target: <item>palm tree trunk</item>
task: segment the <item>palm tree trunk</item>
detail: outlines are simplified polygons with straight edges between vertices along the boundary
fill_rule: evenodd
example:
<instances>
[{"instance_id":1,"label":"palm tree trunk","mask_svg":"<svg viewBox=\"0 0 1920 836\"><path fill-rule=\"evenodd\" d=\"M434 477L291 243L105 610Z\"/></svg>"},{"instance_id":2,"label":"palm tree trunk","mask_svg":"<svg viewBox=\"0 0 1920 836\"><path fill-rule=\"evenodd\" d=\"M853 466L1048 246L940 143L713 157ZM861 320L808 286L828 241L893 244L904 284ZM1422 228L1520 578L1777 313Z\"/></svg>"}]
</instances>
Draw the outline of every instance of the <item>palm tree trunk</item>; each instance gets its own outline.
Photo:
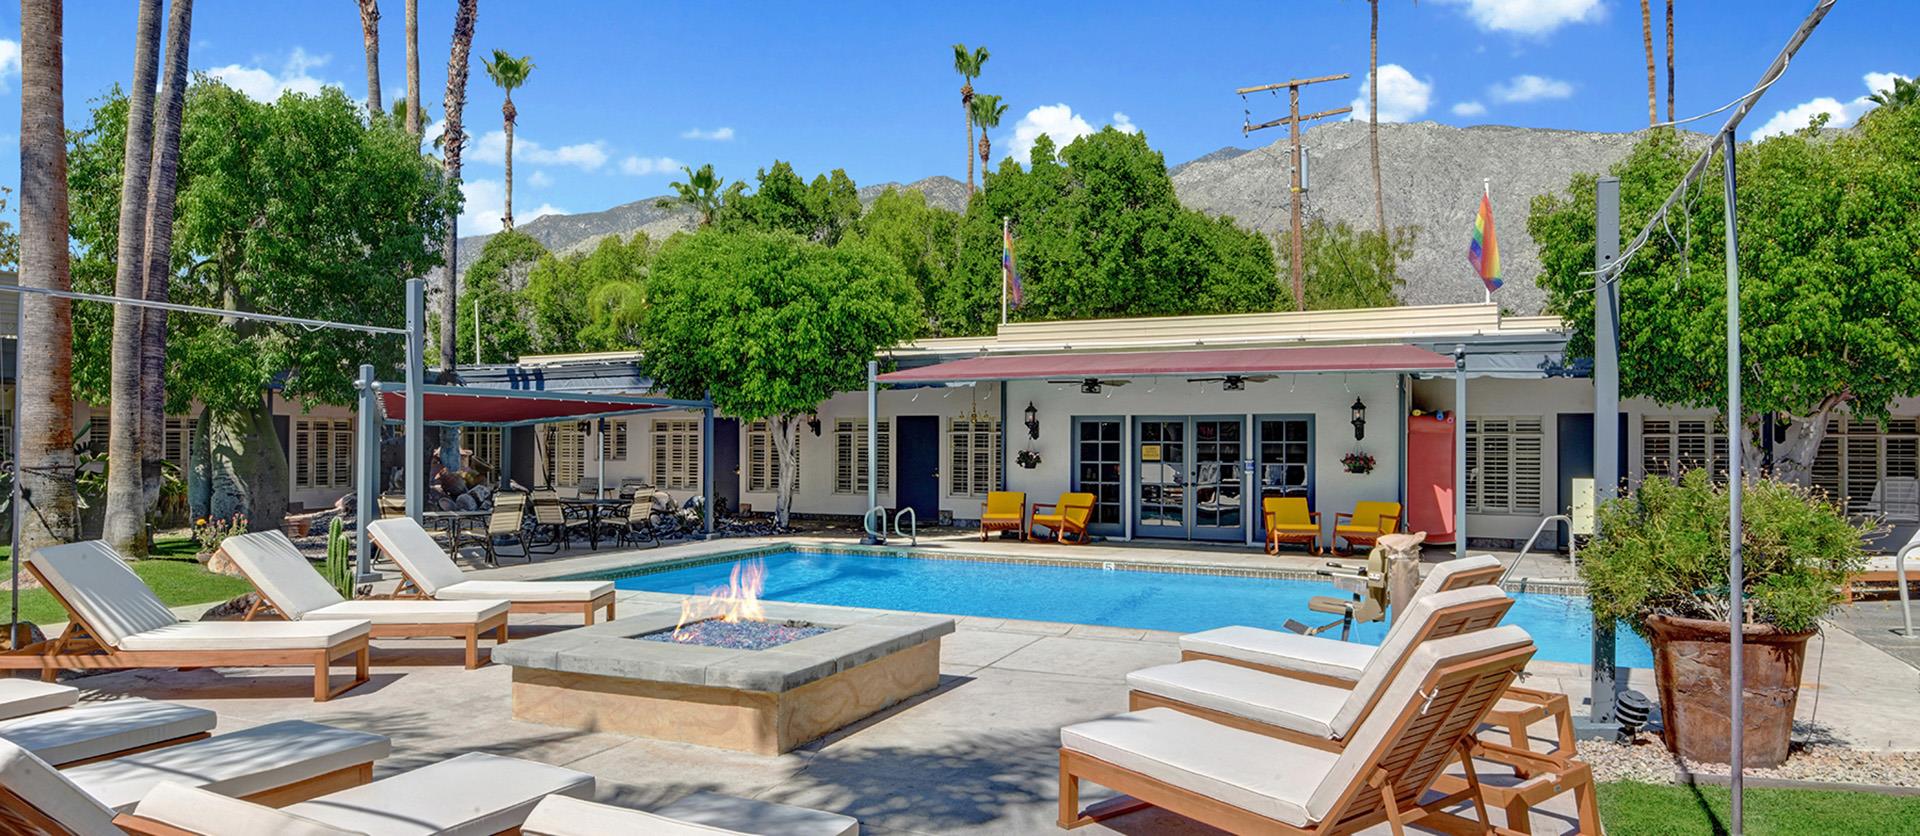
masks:
<instances>
[{"instance_id":1,"label":"palm tree trunk","mask_svg":"<svg viewBox=\"0 0 1920 836\"><path fill-rule=\"evenodd\" d=\"M451 42L446 93L446 111L443 149L447 179L457 187L461 180L461 156L466 138L463 130L462 115L470 66L469 60L477 12L477 0L459 0ZM448 222L442 254L444 259L439 341L443 382L453 382L456 364L458 311L456 274L458 250L457 212ZM441 460L447 467L457 469L459 465L459 433L456 429L441 433Z\"/></svg>"},{"instance_id":2,"label":"palm tree trunk","mask_svg":"<svg viewBox=\"0 0 1920 836\"><path fill-rule=\"evenodd\" d=\"M981 171L982 181L990 166L991 145L987 130L983 126L979 142L979 154L981 165Z\"/></svg>"},{"instance_id":3,"label":"palm tree trunk","mask_svg":"<svg viewBox=\"0 0 1920 836\"><path fill-rule=\"evenodd\" d=\"M405 56L408 97L406 119L406 131L418 141L422 133L420 89L420 75L418 55L417 20L417 0L405 0Z\"/></svg>"},{"instance_id":4,"label":"palm tree trunk","mask_svg":"<svg viewBox=\"0 0 1920 836\"><path fill-rule=\"evenodd\" d=\"M176 186L185 91L187 86L193 0L172 0L166 39L165 68L156 103L156 121L145 230L144 298L165 303L170 296L171 262ZM165 310L152 309L145 311L142 322L141 375L141 418L143 499L149 514L157 506L162 479L161 464L165 457L165 358L168 315Z\"/></svg>"},{"instance_id":5,"label":"palm tree trunk","mask_svg":"<svg viewBox=\"0 0 1920 836\"><path fill-rule=\"evenodd\" d=\"M379 74L379 19L378 0L359 0L359 8L363 34L368 95L367 106L371 117L378 118L384 115Z\"/></svg>"},{"instance_id":6,"label":"palm tree trunk","mask_svg":"<svg viewBox=\"0 0 1920 836\"><path fill-rule=\"evenodd\" d=\"M503 108L506 114L504 122L505 146L504 164L505 168L505 183L503 221L503 228L508 231L512 231L514 227L513 214L513 190L514 186L513 167L513 152L515 123L513 117L513 107L509 90Z\"/></svg>"},{"instance_id":7,"label":"palm tree trunk","mask_svg":"<svg viewBox=\"0 0 1920 836\"><path fill-rule=\"evenodd\" d=\"M1649 0L1641 0L1640 5L1643 22L1643 42L1647 73L1648 106L1649 126L1656 124L1658 120L1657 109L1656 68L1651 26L1651 13Z\"/></svg>"},{"instance_id":8,"label":"palm tree trunk","mask_svg":"<svg viewBox=\"0 0 1920 836\"><path fill-rule=\"evenodd\" d=\"M971 113L972 90L969 82L962 90L963 114L965 118L967 131L967 179L970 198L974 192L974 174L973 151L975 146L973 132L974 125Z\"/></svg>"},{"instance_id":9,"label":"palm tree trunk","mask_svg":"<svg viewBox=\"0 0 1920 836\"><path fill-rule=\"evenodd\" d=\"M63 0L23 0L21 13L20 244L20 279L22 286L70 290L67 166L63 78ZM24 551L72 539L76 517L71 386L72 336L70 301L30 295L21 299L25 326L20 335L15 384L20 388L18 477L22 488L33 495L23 510L19 544Z\"/></svg>"},{"instance_id":10,"label":"palm tree trunk","mask_svg":"<svg viewBox=\"0 0 1920 836\"><path fill-rule=\"evenodd\" d=\"M115 305L110 350L109 435L103 539L124 554L144 558L144 501L140 469L140 353L143 310L125 305ZM161 0L141 0L138 8L133 73L129 96L120 199L114 294L123 298L141 297L143 289L145 215L153 134L153 107L159 49Z\"/></svg>"},{"instance_id":11,"label":"palm tree trunk","mask_svg":"<svg viewBox=\"0 0 1920 836\"><path fill-rule=\"evenodd\" d=\"M1378 136L1377 103L1378 73L1378 0L1369 0L1370 10L1369 114L1369 132L1371 165L1375 196L1377 228L1383 242L1388 234L1384 215L1384 198Z\"/></svg>"},{"instance_id":12,"label":"palm tree trunk","mask_svg":"<svg viewBox=\"0 0 1920 836\"><path fill-rule=\"evenodd\" d=\"M1670 123L1676 119L1675 105L1674 33L1673 0L1666 0L1665 10L1667 105L1667 119Z\"/></svg>"}]
</instances>

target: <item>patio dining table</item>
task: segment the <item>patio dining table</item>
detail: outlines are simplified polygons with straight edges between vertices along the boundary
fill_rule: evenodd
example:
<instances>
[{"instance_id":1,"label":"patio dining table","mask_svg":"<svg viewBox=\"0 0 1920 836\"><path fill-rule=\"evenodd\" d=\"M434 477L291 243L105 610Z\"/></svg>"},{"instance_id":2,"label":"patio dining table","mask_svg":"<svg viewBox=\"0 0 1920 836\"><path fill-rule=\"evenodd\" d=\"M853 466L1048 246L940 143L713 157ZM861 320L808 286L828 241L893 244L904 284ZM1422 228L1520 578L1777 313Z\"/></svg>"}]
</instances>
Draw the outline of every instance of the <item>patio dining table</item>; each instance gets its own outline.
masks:
<instances>
[{"instance_id":1,"label":"patio dining table","mask_svg":"<svg viewBox=\"0 0 1920 836\"><path fill-rule=\"evenodd\" d=\"M437 525L443 529L447 536L449 558L457 559L462 530L470 520L478 522L483 531L491 510L463 510L441 511L436 510L422 512L423 523L431 526Z\"/></svg>"},{"instance_id":2,"label":"patio dining table","mask_svg":"<svg viewBox=\"0 0 1920 836\"><path fill-rule=\"evenodd\" d=\"M632 504L632 500L613 498L579 498L560 500L562 507L569 510L583 510L587 512L589 522L588 529L590 549L597 551L601 523L604 512L616 509L624 509ZM611 519L613 515L607 514L606 518Z\"/></svg>"}]
</instances>

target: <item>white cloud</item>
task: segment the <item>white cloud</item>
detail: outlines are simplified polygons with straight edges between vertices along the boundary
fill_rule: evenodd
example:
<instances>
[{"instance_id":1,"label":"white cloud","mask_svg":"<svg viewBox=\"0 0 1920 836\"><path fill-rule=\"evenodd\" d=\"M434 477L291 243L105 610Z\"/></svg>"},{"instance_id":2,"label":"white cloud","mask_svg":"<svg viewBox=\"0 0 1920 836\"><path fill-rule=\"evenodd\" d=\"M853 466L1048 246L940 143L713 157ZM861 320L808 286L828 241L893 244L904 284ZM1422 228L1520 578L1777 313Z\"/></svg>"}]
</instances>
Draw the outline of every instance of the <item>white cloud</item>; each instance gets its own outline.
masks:
<instances>
[{"instance_id":1,"label":"white cloud","mask_svg":"<svg viewBox=\"0 0 1920 836\"><path fill-rule=\"evenodd\" d=\"M1485 115L1488 109L1481 102L1469 100L1456 103L1449 108L1453 115L1463 117L1475 117Z\"/></svg>"},{"instance_id":2,"label":"white cloud","mask_svg":"<svg viewBox=\"0 0 1920 836\"><path fill-rule=\"evenodd\" d=\"M704 130L696 127L681 133L683 139L713 141L731 141L736 136L733 127L721 127L708 130Z\"/></svg>"},{"instance_id":3,"label":"white cloud","mask_svg":"<svg viewBox=\"0 0 1920 836\"><path fill-rule=\"evenodd\" d=\"M1116 111L1112 117L1112 124L1115 129L1125 133L1136 133L1140 130L1132 121L1127 113Z\"/></svg>"},{"instance_id":4,"label":"white cloud","mask_svg":"<svg viewBox=\"0 0 1920 836\"><path fill-rule=\"evenodd\" d=\"M0 39L0 92L6 92L10 89L9 82L20 74L20 45L18 41L9 39Z\"/></svg>"},{"instance_id":5,"label":"white cloud","mask_svg":"<svg viewBox=\"0 0 1920 836\"><path fill-rule=\"evenodd\" d=\"M328 64L332 56L310 54L303 48L295 47L278 72L258 67L231 64L206 71L208 75L258 101L274 101L287 92L316 96L324 86L345 87L340 81L323 81L310 72Z\"/></svg>"},{"instance_id":6,"label":"white cloud","mask_svg":"<svg viewBox=\"0 0 1920 836\"><path fill-rule=\"evenodd\" d=\"M1399 64L1388 64L1379 66L1379 122L1406 122L1425 114L1431 104L1433 84L1417 78ZM1368 118L1368 77L1360 81L1359 93L1351 104L1353 109L1350 119L1365 122Z\"/></svg>"},{"instance_id":7,"label":"white cloud","mask_svg":"<svg viewBox=\"0 0 1920 836\"><path fill-rule=\"evenodd\" d=\"M606 164L610 157L607 145L601 140L549 148L534 140L516 135L514 149L515 161L543 165L574 166L586 171L594 171ZM488 132L472 142L468 155L473 160L494 165L503 165L505 156L505 134L500 129Z\"/></svg>"},{"instance_id":8,"label":"white cloud","mask_svg":"<svg viewBox=\"0 0 1920 836\"><path fill-rule=\"evenodd\" d=\"M536 170L528 177L528 185L537 188L542 188L551 186L554 181L544 170Z\"/></svg>"},{"instance_id":9,"label":"white cloud","mask_svg":"<svg viewBox=\"0 0 1920 836\"><path fill-rule=\"evenodd\" d=\"M644 176L678 172L683 164L679 161L666 156L656 157L628 156L621 161L620 169L625 175Z\"/></svg>"},{"instance_id":10,"label":"white cloud","mask_svg":"<svg viewBox=\"0 0 1920 836\"><path fill-rule=\"evenodd\" d=\"M1002 138L998 144L1006 155L1018 161L1029 160L1033 146L1041 135L1047 135L1059 150L1077 139L1095 133L1097 129L1083 116L1064 103L1034 107L1016 123L1011 136ZM1111 127L1126 133L1136 133L1139 129L1124 112L1114 112Z\"/></svg>"},{"instance_id":11,"label":"white cloud","mask_svg":"<svg viewBox=\"0 0 1920 836\"><path fill-rule=\"evenodd\" d=\"M1467 16L1482 30L1533 36L1546 35L1567 24L1597 22L1605 17L1605 8L1599 0L1441 0L1445 4L1463 6Z\"/></svg>"},{"instance_id":12,"label":"white cloud","mask_svg":"<svg viewBox=\"0 0 1920 836\"><path fill-rule=\"evenodd\" d=\"M1572 96L1574 89L1572 84L1566 81L1530 74L1522 74L1514 77L1507 82L1491 85L1487 93L1498 102L1521 103L1555 99L1564 99Z\"/></svg>"},{"instance_id":13,"label":"white cloud","mask_svg":"<svg viewBox=\"0 0 1920 836\"><path fill-rule=\"evenodd\" d=\"M1751 134L1753 139L1763 139L1805 128L1815 116L1824 113L1829 115L1828 127L1842 128L1851 126L1863 115L1877 106L1864 94L1845 103L1831 97L1819 97L1778 112ZM1895 79L1905 77L1891 72L1872 72L1864 75L1862 80L1870 93L1891 89Z\"/></svg>"},{"instance_id":14,"label":"white cloud","mask_svg":"<svg viewBox=\"0 0 1920 836\"><path fill-rule=\"evenodd\" d=\"M495 233L501 230L504 211L504 187L500 181L489 179L464 180L461 185L465 201L459 220L459 234L464 236ZM516 211L516 224L522 224L544 215L567 214L567 210L545 203L530 210L523 208Z\"/></svg>"}]
</instances>

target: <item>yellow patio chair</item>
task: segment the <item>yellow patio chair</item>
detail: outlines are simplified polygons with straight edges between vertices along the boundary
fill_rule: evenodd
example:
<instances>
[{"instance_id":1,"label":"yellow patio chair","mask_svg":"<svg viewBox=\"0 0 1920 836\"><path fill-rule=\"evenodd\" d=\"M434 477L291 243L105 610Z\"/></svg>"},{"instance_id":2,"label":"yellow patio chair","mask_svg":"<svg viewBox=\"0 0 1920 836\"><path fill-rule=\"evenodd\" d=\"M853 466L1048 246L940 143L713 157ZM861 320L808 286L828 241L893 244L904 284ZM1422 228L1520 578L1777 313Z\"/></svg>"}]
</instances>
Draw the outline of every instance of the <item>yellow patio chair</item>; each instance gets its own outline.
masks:
<instances>
[{"instance_id":1,"label":"yellow patio chair","mask_svg":"<svg viewBox=\"0 0 1920 836\"><path fill-rule=\"evenodd\" d=\"M1042 537L1059 542L1070 542L1081 544L1088 542L1087 528L1096 501L1093 493L1064 492L1057 503L1037 503L1033 505L1030 532L1033 537ZM1042 536L1038 528L1047 528L1051 534ZM1042 508L1049 509L1050 513L1041 513ZM1068 535L1073 535L1075 539L1068 541Z\"/></svg>"},{"instance_id":2,"label":"yellow patio chair","mask_svg":"<svg viewBox=\"0 0 1920 836\"><path fill-rule=\"evenodd\" d=\"M1320 513L1310 510L1306 499L1302 497L1268 497L1263 499L1263 511L1266 534L1266 554L1277 555L1281 542L1305 543L1310 554L1317 555L1322 552L1318 541L1321 533Z\"/></svg>"},{"instance_id":3,"label":"yellow patio chair","mask_svg":"<svg viewBox=\"0 0 1920 836\"><path fill-rule=\"evenodd\" d=\"M1010 530L1018 532L1021 540L1026 540L1027 536L1025 516L1026 496L1024 492L993 491L989 493L987 499L982 505L980 524L981 540L986 541L991 533Z\"/></svg>"},{"instance_id":4,"label":"yellow patio chair","mask_svg":"<svg viewBox=\"0 0 1920 836\"><path fill-rule=\"evenodd\" d=\"M1398 502L1362 501L1356 503L1355 511L1351 513L1336 513L1335 524L1329 546L1334 555L1346 556L1340 546L1340 541L1344 539L1349 547L1370 547L1376 543L1380 535L1394 533L1398 528L1402 507Z\"/></svg>"}]
</instances>

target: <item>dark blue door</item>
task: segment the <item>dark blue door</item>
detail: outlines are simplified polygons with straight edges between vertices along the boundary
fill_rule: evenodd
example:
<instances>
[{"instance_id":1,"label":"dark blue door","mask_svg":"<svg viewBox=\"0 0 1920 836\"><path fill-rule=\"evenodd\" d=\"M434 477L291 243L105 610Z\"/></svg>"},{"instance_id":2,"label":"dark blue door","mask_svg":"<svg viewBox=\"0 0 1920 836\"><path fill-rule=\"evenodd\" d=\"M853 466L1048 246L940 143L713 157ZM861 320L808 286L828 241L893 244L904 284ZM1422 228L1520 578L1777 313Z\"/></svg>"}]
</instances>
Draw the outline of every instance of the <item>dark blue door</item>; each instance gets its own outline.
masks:
<instances>
[{"instance_id":1,"label":"dark blue door","mask_svg":"<svg viewBox=\"0 0 1920 836\"><path fill-rule=\"evenodd\" d=\"M897 513L899 508L913 508L919 524L928 525L938 521L939 514L939 489L940 433L939 418L935 416L900 416L894 429L895 465L893 476Z\"/></svg>"}]
</instances>

